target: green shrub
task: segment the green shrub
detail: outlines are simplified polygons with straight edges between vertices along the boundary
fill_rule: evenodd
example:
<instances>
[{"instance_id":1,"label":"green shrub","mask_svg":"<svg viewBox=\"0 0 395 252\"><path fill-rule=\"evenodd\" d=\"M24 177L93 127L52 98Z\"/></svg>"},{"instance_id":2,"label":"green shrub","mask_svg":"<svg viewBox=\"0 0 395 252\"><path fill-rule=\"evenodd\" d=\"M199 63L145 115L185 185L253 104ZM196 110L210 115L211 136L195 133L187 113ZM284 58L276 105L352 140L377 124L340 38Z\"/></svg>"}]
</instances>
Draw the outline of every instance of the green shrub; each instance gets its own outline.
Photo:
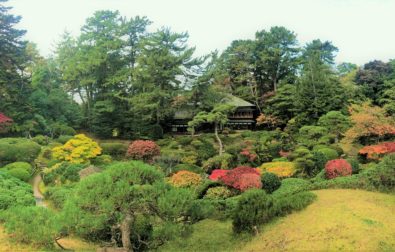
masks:
<instances>
[{"instance_id":1,"label":"green shrub","mask_svg":"<svg viewBox=\"0 0 395 252\"><path fill-rule=\"evenodd\" d=\"M316 149L315 151L320 152L324 154L326 159L327 159L327 161L335 159L337 159L339 155L337 151L331 148L318 148L320 149Z\"/></svg>"},{"instance_id":2,"label":"green shrub","mask_svg":"<svg viewBox=\"0 0 395 252\"><path fill-rule=\"evenodd\" d=\"M291 213L291 212L301 210L303 209L310 204L316 199L316 195L310 192L300 192L295 194L283 197L273 197L273 202L274 202L272 211L272 215L275 216L284 216Z\"/></svg>"},{"instance_id":3,"label":"green shrub","mask_svg":"<svg viewBox=\"0 0 395 252\"><path fill-rule=\"evenodd\" d=\"M32 163L39 153L40 153L41 147L40 145L30 140L21 138L0 138L0 166L5 165L9 163L20 161L21 162L27 162Z\"/></svg>"},{"instance_id":4,"label":"green shrub","mask_svg":"<svg viewBox=\"0 0 395 252\"><path fill-rule=\"evenodd\" d=\"M193 201L188 211L189 218L190 218L192 222L196 222L213 216L213 213L216 211L215 206L216 205L213 201L205 199L199 199Z\"/></svg>"},{"instance_id":5,"label":"green shrub","mask_svg":"<svg viewBox=\"0 0 395 252\"><path fill-rule=\"evenodd\" d=\"M174 168L172 173L175 173L182 170L185 170L196 173L204 173L203 169L200 167L195 165L187 164L177 164Z\"/></svg>"},{"instance_id":6,"label":"green shrub","mask_svg":"<svg viewBox=\"0 0 395 252\"><path fill-rule=\"evenodd\" d=\"M195 146L198 158L198 161L201 163L206 160L216 155L216 150L210 142L202 139L201 141L200 139L201 144L197 146Z\"/></svg>"},{"instance_id":7,"label":"green shrub","mask_svg":"<svg viewBox=\"0 0 395 252\"><path fill-rule=\"evenodd\" d=\"M79 171L86 167L86 164L72 164L67 162L63 162L61 163L55 164L54 166L50 168L44 169L43 174L43 180L46 185L64 184L70 182L77 182L80 180Z\"/></svg>"},{"instance_id":8,"label":"green shrub","mask_svg":"<svg viewBox=\"0 0 395 252\"><path fill-rule=\"evenodd\" d=\"M28 206L35 205L35 200L33 194L32 187L28 184L3 172L0 172L0 210L4 210L14 206Z\"/></svg>"},{"instance_id":9,"label":"green shrub","mask_svg":"<svg viewBox=\"0 0 395 252\"><path fill-rule=\"evenodd\" d=\"M32 166L29 163L25 162L13 162L15 163L11 163L3 167L3 168L7 170L20 169L27 171L30 175L33 171L33 170Z\"/></svg>"},{"instance_id":10,"label":"green shrub","mask_svg":"<svg viewBox=\"0 0 395 252\"><path fill-rule=\"evenodd\" d=\"M125 156L128 146L129 145L118 142L108 142L104 143L101 143L100 146L102 149L102 153L108 155L109 155L115 158L121 158Z\"/></svg>"},{"instance_id":11,"label":"green shrub","mask_svg":"<svg viewBox=\"0 0 395 252\"><path fill-rule=\"evenodd\" d=\"M197 197L198 199L202 199L205 196L208 189L219 186L222 186L221 182L217 181L205 180L202 184L197 187L196 190Z\"/></svg>"},{"instance_id":12,"label":"green shrub","mask_svg":"<svg viewBox=\"0 0 395 252\"><path fill-rule=\"evenodd\" d=\"M349 163L350 163L350 164L352 167L352 174L358 174L360 169L359 163L357 159L351 158L345 160Z\"/></svg>"},{"instance_id":13,"label":"green shrub","mask_svg":"<svg viewBox=\"0 0 395 252\"><path fill-rule=\"evenodd\" d=\"M310 190L310 186L311 186L310 182L307 181L303 179L295 178L286 178L288 179L283 179L281 182L281 186L277 190L273 192L273 196L279 197L282 196L286 196L290 195L304 191Z\"/></svg>"},{"instance_id":14,"label":"green shrub","mask_svg":"<svg viewBox=\"0 0 395 252\"><path fill-rule=\"evenodd\" d=\"M46 136L40 135L38 135L34 137L33 136L32 141L33 141L43 146L48 145L49 141L48 137Z\"/></svg>"},{"instance_id":15,"label":"green shrub","mask_svg":"<svg viewBox=\"0 0 395 252\"><path fill-rule=\"evenodd\" d=\"M179 144L183 146L186 146L190 144L194 139L190 136L179 136L181 137L177 137L176 139Z\"/></svg>"},{"instance_id":16,"label":"green shrub","mask_svg":"<svg viewBox=\"0 0 395 252\"><path fill-rule=\"evenodd\" d=\"M215 169L228 169L232 168L235 164L233 162L234 157L231 154L225 153L224 154L215 156L209 159L203 163L203 169L208 173Z\"/></svg>"},{"instance_id":17,"label":"green shrub","mask_svg":"<svg viewBox=\"0 0 395 252\"><path fill-rule=\"evenodd\" d=\"M268 193L270 194L276 190L281 186L281 182L279 178L276 174L268 172L265 172L261 177L262 184L262 188Z\"/></svg>"},{"instance_id":18,"label":"green shrub","mask_svg":"<svg viewBox=\"0 0 395 252\"><path fill-rule=\"evenodd\" d=\"M74 137L71 135L61 135L56 139L55 140L55 141L62 144L62 145L66 143L68 141Z\"/></svg>"},{"instance_id":19,"label":"green shrub","mask_svg":"<svg viewBox=\"0 0 395 252\"><path fill-rule=\"evenodd\" d=\"M270 196L269 196L262 190L253 189L247 191L241 195L234 213L232 224L233 224L233 231L236 233L240 233L245 231L253 233L251 232L257 231L258 225L268 222L271 218L271 214L270 210L273 206L273 202Z\"/></svg>"},{"instance_id":20,"label":"green shrub","mask_svg":"<svg viewBox=\"0 0 395 252\"><path fill-rule=\"evenodd\" d=\"M63 185L65 186L60 186L48 187L45 193L45 198L50 200L55 208L60 209L62 209L67 199L68 198L69 198L71 193L74 186L75 185Z\"/></svg>"},{"instance_id":21,"label":"green shrub","mask_svg":"<svg viewBox=\"0 0 395 252\"><path fill-rule=\"evenodd\" d=\"M7 173L8 174L25 182L28 182L31 176L31 174L29 172L22 168L14 168L16 169L8 170Z\"/></svg>"},{"instance_id":22,"label":"green shrub","mask_svg":"<svg viewBox=\"0 0 395 252\"><path fill-rule=\"evenodd\" d=\"M60 229L58 224L56 221L55 216L49 209L41 207L31 206L32 207L18 206L1 213L0 221L4 222L4 226L7 233L12 234L12 237L18 242L41 247L53 248L55 239L60 233Z\"/></svg>"},{"instance_id":23,"label":"green shrub","mask_svg":"<svg viewBox=\"0 0 395 252\"><path fill-rule=\"evenodd\" d=\"M230 197L233 196L233 192L231 190L224 186L217 186L219 187L215 187L209 188L206 192L206 196L205 194L204 198L211 199L225 199Z\"/></svg>"},{"instance_id":24,"label":"green shrub","mask_svg":"<svg viewBox=\"0 0 395 252\"><path fill-rule=\"evenodd\" d=\"M93 159L92 160L92 164L96 166L104 166L110 164L112 161L112 157L109 155L99 155L101 156L97 156Z\"/></svg>"}]
</instances>

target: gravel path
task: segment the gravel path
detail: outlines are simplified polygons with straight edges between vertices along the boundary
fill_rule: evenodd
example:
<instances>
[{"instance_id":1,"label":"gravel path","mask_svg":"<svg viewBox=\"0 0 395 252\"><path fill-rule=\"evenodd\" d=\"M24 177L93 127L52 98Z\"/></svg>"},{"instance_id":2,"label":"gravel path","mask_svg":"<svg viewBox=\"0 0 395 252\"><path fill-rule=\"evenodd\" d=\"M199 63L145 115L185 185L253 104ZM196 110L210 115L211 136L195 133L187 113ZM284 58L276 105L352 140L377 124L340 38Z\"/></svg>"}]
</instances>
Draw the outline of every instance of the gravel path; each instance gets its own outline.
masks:
<instances>
[{"instance_id":1,"label":"gravel path","mask_svg":"<svg viewBox=\"0 0 395 252\"><path fill-rule=\"evenodd\" d=\"M33 182L33 186L34 196L36 201L36 205L38 206L47 207L44 201L44 197L39 188L39 185L42 180L40 174L38 174L34 177Z\"/></svg>"}]
</instances>

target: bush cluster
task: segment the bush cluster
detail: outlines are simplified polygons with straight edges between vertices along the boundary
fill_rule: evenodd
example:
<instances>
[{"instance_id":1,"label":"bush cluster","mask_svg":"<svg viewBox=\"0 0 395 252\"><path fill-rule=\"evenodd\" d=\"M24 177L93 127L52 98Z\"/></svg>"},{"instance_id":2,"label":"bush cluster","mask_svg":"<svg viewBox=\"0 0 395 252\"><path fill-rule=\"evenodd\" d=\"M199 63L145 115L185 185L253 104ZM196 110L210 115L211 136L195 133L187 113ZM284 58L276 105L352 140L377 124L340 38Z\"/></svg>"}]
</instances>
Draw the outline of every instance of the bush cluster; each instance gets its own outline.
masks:
<instances>
[{"instance_id":1,"label":"bush cluster","mask_svg":"<svg viewBox=\"0 0 395 252\"><path fill-rule=\"evenodd\" d=\"M325 166L325 170L326 176L328 179L332 179L336 177L343 176L348 176L352 174L352 168L351 166L346 160L342 159L337 159L328 161Z\"/></svg>"},{"instance_id":2,"label":"bush cluster","mask_svg":"<svg viewBox=\"0 0 395 252\"><path fill-rule=\"evenodd\" d=\"M35 200L33 194L32 187L28 184L20 180L15 178L10 175L0 171L0 210L4 210L14 206L30 206L35 204Z\"/></svg>"},{"instance_id":3,"label":"bush cluster","mask_svg":"<svg viewBox=\"0 0 395 252\"><path fill-rule=\"evenodd\" d=\"M291 194L290 196L280 196L273 195L271 196L267 194L262 190L249 190L241 195L234 212L232 224L233 224L233 229L235 233L248 232L253 233L258 231L259 224L260 225L268 222L276 216L283 216L297 210L301 210L313 202L316 197L316 195L310 192L303 192Z\"/></svg>"},{"instance_id":4,"label":"bush cluster","mask_svg":"<svg viewBox=\"0 0 395 252\"><path fill-rule=\"evenodd\" d=\"M289 177L293 175L296 171L296 167L294 163L292 162L287 162L281 161L279 162L271 162L262 164L259 168L260 172L263 173L268 172L276 174L278 177L283 178Z\"/></svg>"},{"instance_id":5,"label":"bush cluster","mask_svg":"<svg viewBox=\"0 0 395 252\"><path fill-rule=\"evenodd\" d=\"M202 179L200 175L193 172L187 171L180 171L171 176L170 180L170 183L176 187L195 187L202 183Z\"/></svg>"},{"instance_id":6,"label":"bush cluster","mask_svg":"<svg viewBox=\"0 0 395 252\"><path fill-rule=\"evenodd\" d=\"M34 161L34 160L38 155L40 153L41 147L40 145L30 140L21 138L0 138L0 166L6 165L6 164L14 162L26 162L30 163Z\"/></svg>"},{"instance_id":7,"label":"bush cluster","mask_svg":"<svg viewBox=\"0 0 395 252\"><path fill-rule=\"evenodd\" d=\"M128 147L126 144L118 142L108 142L104 143L100 143L100 147L102 148L102 153L108 155L112 156L114 158L121 158L125 156L127 151Z\"/></svg>"},{"instance_id":8,"label":"bush cluster","mask_svg":"<svg viewBox=\"0 0 395 252\"><path fill-rule=\"evenodd\" d=\"M219 180L228 186L236 189L242 191L253 188L260 188L263 186L262 185L259 172L256 171L256 169L250 167L244 166L240 166L228 171L225 175L220 177Z\"/></svg>"},{"instance_id":9,"label":"bush cluster","mask_svg":"<svg viewBox=\"0 0 395 252\"><path fill-rule=\"evenodd\" d=\"M101 149L97 143L83 134L78 134L80 135L75 135L72 139L68 140L63 146L55 147L52 150L52 154L55 159L60 161L64 161L76 164L80 164L89 162L89 160L101 154Z\"/></svg>"},{"instance_id":10,"label":"bush cluster","mask_svg":"<svg viewBox=\"0 0 395 252\"><path fill-rule=\"evenodd\" d=\"M155 142L148 140L137 140L130 143L130 144L127 151L126 156L132 159L139 160L148 161L146 162L151 162L155 156L159 156L160 154L160 148Z\"/></svg>"}]
</instances>

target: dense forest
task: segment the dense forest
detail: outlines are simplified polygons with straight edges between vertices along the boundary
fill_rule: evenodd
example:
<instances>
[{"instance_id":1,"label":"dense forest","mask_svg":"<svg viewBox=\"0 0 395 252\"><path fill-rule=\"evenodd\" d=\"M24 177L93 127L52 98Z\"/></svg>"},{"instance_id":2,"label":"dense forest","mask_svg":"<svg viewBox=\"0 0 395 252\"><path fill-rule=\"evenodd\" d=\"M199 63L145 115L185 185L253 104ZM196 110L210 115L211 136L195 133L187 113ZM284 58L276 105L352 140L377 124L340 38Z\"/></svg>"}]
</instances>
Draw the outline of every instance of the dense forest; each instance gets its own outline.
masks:
<instances>
[{"instance_id":1,"label":"dense forest","mask_svg":"<svg viewBox=\"0 0 395 252\"><path fill-rule=\"evenodd\" d=\"M93 247L122 247L127 251L162 250L167 251L188 251L184 239L190 239L201 221L214 220L213 232L228 220L232 232L249 237L260 234L262 225L274 219L304 209L317 199L312 190L335 188L348 188L395 193L395 125L395 60L384 61L374 60L359 66L350 62L336 63L337 47L330 41L316 39L301 45L295 32L279 25L258 31L251 40L234 40L223 52L215 51L199 58L188 42L188 33L177 33L168 28L150 31L151 22L148 17L124 17L118 11L100 10L87 18L77 37L65 31L51 56L43 58L34 42L24 40L26 31L16 28L22 17L11 14L6 0L0 0L0 224L16 243L29 244L31 250L65 248L61 241L71 236L91 243ZM247 129L237 129L229 123L238 106L224 101L230 95L252 106L254 123ZM187 110L190 115L185 132L173 132L175 114ZM206 241L213 246L205 249L230 251L230 247L216 247L214 241ZM395 240L386 240L390 249L395 249ZM234 240L242 243L249 239L242 236Z\"/></svg>"}]
</instances>

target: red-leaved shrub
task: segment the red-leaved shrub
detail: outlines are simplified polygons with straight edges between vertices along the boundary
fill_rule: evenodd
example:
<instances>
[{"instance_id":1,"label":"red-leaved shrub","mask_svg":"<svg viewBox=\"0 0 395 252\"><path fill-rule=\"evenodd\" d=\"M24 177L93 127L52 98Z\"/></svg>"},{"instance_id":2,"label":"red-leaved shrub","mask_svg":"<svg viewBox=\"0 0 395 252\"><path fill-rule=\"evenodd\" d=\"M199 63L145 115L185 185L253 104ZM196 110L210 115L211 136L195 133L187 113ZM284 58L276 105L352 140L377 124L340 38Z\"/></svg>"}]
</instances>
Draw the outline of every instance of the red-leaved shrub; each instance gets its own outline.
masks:
<instances>
[{"instance_id":1,"label":"red-leaved shrub","mask_svg":"<svg viewBox=\"0 0 395 252\"><path fill-rule=\"evenodd\" d=\"M256 160L257 156L258 155L252 152L251 151L249 148L245 148L239 153L243 156L248 159L249 162L252 162Z\"/></svg>"},{"instance_id":2,"label":"red-leaved shrub","mask_svg":"<svg viewBox=\"0 0 395 252\"><path fill-rule=\"evenodd\" d=\"M360 155L365 156L366 156L367 159L378 160L382 155L395 152L395 142L387 142L376 145L372 145L363 147L359 152Z\"/></svg>"},{"instance_id":3,"label":"red-leaved shrub","mask_svg":"<svg viewBox=\"0 0 395 252\"><path fill-rule=\"evenodd\" d=\"M150 162L156 156L160 155L160 148L155 142L148 140L136 140L131 143L128 148L126 155L127 157L138 160L142 160Z\"/></svg>"},{"instance_id":4,"label":"red-leaved shrub","mask_svg":"<svg viewBox=\"0 0 395 252\"><path fill-rule=\"evenodd\" d=\"M214 170L213 170L211 174L208 178L213 181L217 181L218 180L222 177L226 175L229 171L230 170L216 169Z\"/></svg>"},{"instance_id":5,"label":"red-leaved shrub","mask_svg":"<svg viewBox=\"0 0 395 252\"><path fill-rule=\"evenodd\" d=\"M220 177L219 180L223 182L226 185L242 191L246 190L250 188L261 188L262 185L260 181L260 176L259 172L255 169L250 167L245 166L241 166L239 167L238 167L228 171L225 175ZM259 183L257 182L257 178L259 179ZM252 175L250 176L243 176L245 175Z\"/></svg>"},{"instance_id":6,"label":"red-leaved shrub","mask_svg":"<svg viewBox=\"0 0 395 252\"><path fill-rule=\"evenodd\" d=\"M350 176L352 173L352 167L346 160L342 159L335 159L327 162L325 166L325 170L326 176L328 179L332 179L341 176Z\"/></svg>"},{"instance_id":7,"label":"red-leaved shrub","mask_svg":"<svg viewBox=\"0 0 395 252\"><path fill-rule=\"evenodd\" d=\"M234 185L235 188L243 192L249 189L256 188L262 188L262 184L260 175L252 174L253 173L248 173L246 174L242 174L238 180Z\"/></svg>"}]
</instances>

